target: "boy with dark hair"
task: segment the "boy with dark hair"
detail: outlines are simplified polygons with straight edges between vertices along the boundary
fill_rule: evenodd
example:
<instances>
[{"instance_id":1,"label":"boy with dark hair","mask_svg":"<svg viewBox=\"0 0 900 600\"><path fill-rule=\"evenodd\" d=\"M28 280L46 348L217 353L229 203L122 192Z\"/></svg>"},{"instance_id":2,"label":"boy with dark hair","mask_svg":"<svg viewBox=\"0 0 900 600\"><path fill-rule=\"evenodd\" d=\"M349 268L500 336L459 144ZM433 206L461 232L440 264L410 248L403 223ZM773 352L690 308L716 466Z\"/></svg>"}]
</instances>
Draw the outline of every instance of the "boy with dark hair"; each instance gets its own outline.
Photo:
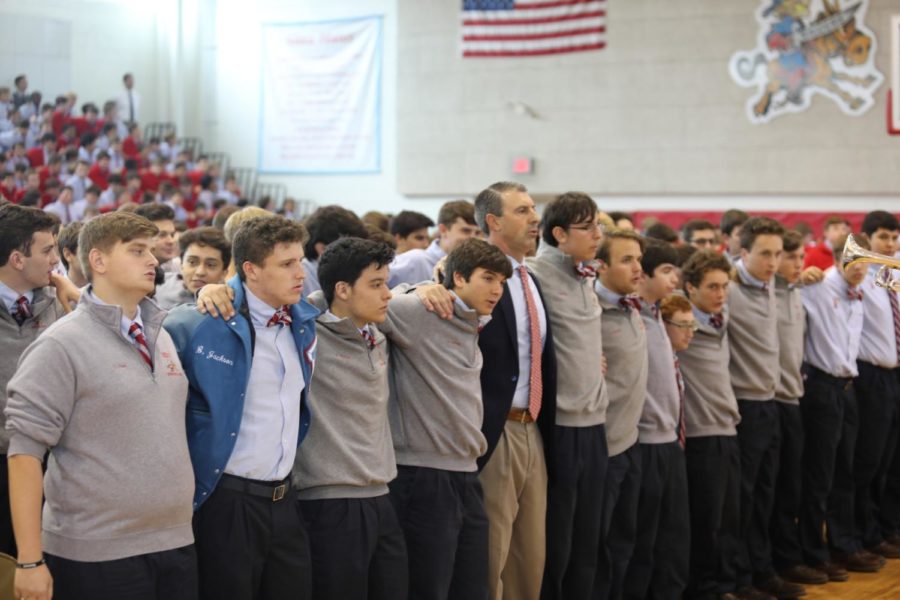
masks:
<instances>
[{"instance_id":1,"label":"boy with dark hair","mask_svg":"<svg viewBox=\"0 0 900 600\"><path fill-rule=\"evenodd\" d=\"M729 375L730 352L728 339L726 298L730 279L731 265L725 257L712 250L698 250L682 265L683 288L693 307L693 313L698 327L690 346L678 353L685 389L684 419L686 440L685 453L688 483L691 531L689 597L717 597L736 599L735 557L739 547L740 523L740 452L736 428L740 415Z\"/></svg>"},{"instance_id":2,"label":"boy with dark hair","mask_svg":"<svg viewBox=\"0 0 900 600\"><path fill-rule=\"evenodd\" d=\"M716 235L715 226L709 221L702 219L691 219L684 224L681 229L682 240L687 244L691 245L699 249L711 249L715 247L716 241Z\"/></svg>"},{"instance_id":3,"label":"boy with dark hair","mask_svg":"<svg viewBox=\"0 0 900 600\"><path fill-rule=\"evenodd\" d=\"M740 241L740 232L743 225L750 217L745 211L738 209L729 209L723 213L720 223L720 229L722 236L723 246L721 250L724 256L731 262L739 258L741 246Z\"/></svg>"},{"instance_id":4,"label":"boy with dark hair","mask_svg":"<svg viewBox=\"0 0 900 600\"><path fill-rule=\"evenodd\" d=\"M180 273L180 262L178 258L178 246L176 241L175 220L175 214L173 209L165 204L152 203L150 204L142 204L135 209L135 213L148 219L156 225L159 230L154 246L153 252L159 262L159 268L165 273Z\"/></svg>"},{"instance_id":5,"label":"boy with dark hair","mask_svg":"<svg viewBox=\"0 0 900 600\"><path fill-rule=\"evenodd\" d=\"M59 222L52 216L34 208L21 207L13 204L1 204L0 209L0 314L0 346L2 353L0 364L0 451L0 551L15 557L16 549L11 522L6 458L9 442L3 409L6 405L6 387L15 372L20 357L27 347L50 325L64 314L63 307L57 302L52 287L52 273L60 258L53 237Z\"/></svg>"},{"instance_id":6,"label":"boy with dark hair","mask_svg":"<svg viewBox=\"0 0 900 600\"><path fill-rule=\"evenodd\" d=\"M205 284L221 284L224 280L231 258L231 246L220 230L213 227L200 227L181 234L179 238L180 254L182 268L180 273L167 273L165 281L156 288L155 300L161 308L168 310L180 305L194 302L195 295Z\"/></svg>"},{"instance_id":7,"label":"boy with dark hair","mask_svg":"<svg viewBox=\"0 0 900 600\"><path fill-rule=\"evenodd\" d=\"M97 218L85 225L80 235L79 258L90 283L71 316L54 324L26 350L9 385L6 429L10 435L9 463L11 500L18 547L17 597L73 599L92 598L193 599L197 597L196 559L191 526L192 481L184 419L188 385L171 338L161 327L164 313L145 297L152 290L156 260L150 251L156 227L134 214L118 213ZM49 449L47 472L42 474L42 460ZM46 496L41 527L42 491Z\"/></svg>"},{"instance_id":8,"label":"boy with dark hair","mask_svg":"<svg viewBox=\"0 0 900 600\"><path fill-rule=\"evenodd\" d=\"M676 247L681 244L681 241L678 234L673 228L666 224L661 222L656 222L646 229L644 234L647 239L654 239L662 241Z\"/></svg>"},{"instance_id":9,"label":"boy with dark hair","mask_svg":"<svg viewBox=\"0 0 900 600\"><path fill-rule=\"evenodd\" d=\"M414 284L431 279L436 264L463 241L478 234L479 230L475 221L473 204L465 200L456 200L443 204L438 215L438 237L426 249L413 249L396 256L390 267L390 278L389 283L392 288L403 283Z\"/></svg>"},{"instance_id":10,"label":"boy with dark hair","mask_svg":"<svg viewBox=\"0 0 900 600\"><path fill-rule=\"evenodd\" d=\"M317 273L318 258L324 251L327 245L342 237L350 237L367 238L368 234L362 221L352 212L342 207L334 205L319 208L306 218L303 222L309 235L304 247L305 256L303 260L303 266L306 274L303 291L303 297L307 297L311 293L320 289Z\"/></svg>"},{"instance_id":11,"label":"boy with dark hair","mask_svg":"<svg viewBox=\"0 0 900 600\"><path fill-rule=\"evenodd\" d=\"M391 498L404 531L408 550L411 598L446 600L457 598L486 599L488 595L488 524L476 460L487 450L487 442L481 430L483 410L480 382L482 355L477 346L477 336L503 295L503 283L513 274L508 258L497 248L476 238L463 241L446 258L444 285L454 297L453 316L445 321L427 310L420 299L410 294L399 294L390 301L386 320L380 327L391 339L391 425L398 466L398 477L390 485Z\"/></svg>"},{"instance_id":12,"label":"boy with dark hair","mask_svg":"<svg viewBox=\"0 0 900 600\"><path fill-rule=\"evenodd\" d=\"M402 254L410 250L428 248L429 242L428 228L434 226L434 222L424 214L413 211L401 211L391 219L390 232L395 237L397 248L397 254Z\"/></svg>"},{"instance_id":13,"label":"boy with dark hair","mask_svg":"<svg viewBox=\"0 0 900 600\"><path fill-rule=\"evenodd\" d=\"M64 227L60 232L58 238L58 247L60 259L66 272L67 277L76 287L81 288L88 284L87 279L84 274L77 253L79 235L83 226L83 222L74 222Z\"/></svg>"},{"instance_id":14,"label":"boy with dark hair","mask_svg":"<svg viewBox=\"0 0 900 600\"><path fill-rule=\"evenodd\" d=\"M641 261L643 277L637 290L641 301L640 315L646 331L648 372L644 403L638 427L641 473L640 494L637 507L637 530L633 554L629 562L624 589L626 598L679 598L686 587L689 573L690 526L685 462L682 395L678 382L680 377L664 317L660 310L660 302L674 292L678 284L677 251L670 244L648 239Z\"/></svg>"},{"instance_id":15,"label":"boy with dark hair","mask_svg":"<svg viewBox=\"0 0 900 600\"><path fill-rule=\"evenodd\" d=\"M318 352L333 359L318 363L315 381L310 384L307 400L310 411L316 415L318 426L312 428L293 466L293 479L297 492L299 511L309 535L312 570L312 586L317 600L403 600L407 594L407 558L403 534L388 494L388 483L395 478L397 472L388 416L388 367L385 337L374 327L385 320L392 291L387 286L387 272L394 250L377 242L355 238L342 238L329 245L319 258L319 280L322 288L308 298L324 312L317 317Z\"/></svg>"},{"instance_id":16,"label":"boy with dark hair","mask_svg":"<svg viewBox=\"0 0 900 600\"><path fill-rule=\"evenodd\" d=\"M854 382L859 411L859 430L854 456L853 474L856 488L855 505L857 539L863 548L887 558L900 558L900 546L888 542L879 520L878 504L881 498L881 489L897 443L897 426L900 419L900 369L900 294L896 291L882 288L875 283L882 265L872 263L868 268L865 281L860 285L864 317L857 364L860 373ZM868 237L872 252L894 258L898 250L898 236L900 225L896 216L886 211L878 210L869 213L864 217L861 230Z\"/></svg>"},{"instance_id":17,"label":"boy with dark hair","mask_svg":"<svg viewBox=\"0 0 900 600\"><path fill-rule=\"evenodd\" d=\"M635 542L637 513L641 479L641 453L638 443L638 426L645 398L648 374L647 338L640 312L640 300L636 293L643 275L641 261L645 246L644 239L633 231L614 228L607 232L597 254L600 263L595 287L602 309L603 354L608 362L606 381L608 385L607 436L609 460L604 486L600 557L596 571L594 593L603 598L621 598L624 591L624 580Z\"/></svg>"},{"instance_id":18,"label":"boy with dark hair","mask_svg":"<svg viewBox=\"0 0 900 600\"><path fill-rule=\"evenodd\" d=\"M857 540L854 531L854 501L853 459L858 429L858 413L853 381L859 374L857 361L863 324L863 293L858 289L865 279L867 268L863 262L845 269L839 262L845 241L841 241L834 248L835 266L827 271L822 283L803 287L801 294L807 314L805 346L805 391L800 403L805 435L803 458L802 501L799 524L803 558L807 564L830 575L836 563L849 571L876 572L883 566L883 559L864 551ZM860 246L867 248L869 244L864 235L855 239ZM824 530L827 522L827 544Z\"/></svg>"},{"instance_id":19,"label":"boy with dark hair","mask_svg":"<svg viewBox=\"0 0 900 600\"><path fill-rule=\"evenodd\" d=\"M737 558L738 594L760 590L778 598L794 598L804 594L799 584L783 581L772 568L769 529L777 476L780 441L779 410L774 399L781 368L779 356L778 315L773 278L778 269L783 249L783 226L769 217L751 217L741 226L739 236L741 247L740 258L733 260L734 270L728 296L730 360L731 381L742 418L737 429L741 455L741 544Z\"/></svg>"},{"instance_id":20,"label":"boy with dark hair","mask_svg":"<svg viewBox=\"0 0 900 600\"><path fill-rule=\"evenodd\" d=\"M296 492L288 480L297 450L310 428L307 394L315 359L317 309L300 300L304 275L302 264L305 230L301 224L276 216L248 220L235 235L232 254L239 273L228 282L238 314L226 320L200 315L194 307L182 306L172 310L164 325L172 335L191 384L187 414L188 443L195 474L194 517L202 597L208 599L231 598L237 600L310 597L310 564L307 537L296 507ZM245 515L242 527L232 527L234 514Z\"/></svg>"},{"instance_id":21,"label":"boy with dark hair","mask_svg":"<svg viewBox=\"0 0 900 600\"><path fill-rule=\"evenodd\" d=\"M606 436L606 412L609 401L601 363L603 350L600 304L592 288L596 273L595 256L602 240L602 233L597 221L597 206L587 194L569 191L550 202L543 212L543 244L537 256L525 261L545 289L544 302L551 325L556 333L556 351L558 356L556 425L554 429L555 443L558 450L553 467L558 476L549 485L547 501L547 557L541 596L545 599L586 598L591 595L601 542L601 507L608 459Z\"/></svg>"},{"instance_id":22,"label":"boy with dark hair","mask_svg":"<svg viewBox=\"0 0 900 600\"><path fill-rule=\"evenodd\" d=\"M635 231L634 217L631 214L623 211L612 211L608 214L617 229Z\"/></svg>"}]
</instances>

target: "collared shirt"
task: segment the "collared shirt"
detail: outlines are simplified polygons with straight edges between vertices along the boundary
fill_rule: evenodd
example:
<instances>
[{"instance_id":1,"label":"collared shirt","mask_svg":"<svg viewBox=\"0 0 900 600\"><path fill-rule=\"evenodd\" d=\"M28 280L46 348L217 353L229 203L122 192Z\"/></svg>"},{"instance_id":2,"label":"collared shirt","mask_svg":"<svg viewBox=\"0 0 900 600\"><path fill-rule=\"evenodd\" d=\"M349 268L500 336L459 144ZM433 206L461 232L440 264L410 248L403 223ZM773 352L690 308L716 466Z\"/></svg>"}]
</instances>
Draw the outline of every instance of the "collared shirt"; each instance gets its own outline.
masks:
<instances>
[{"instance_id":1,"label":"collared shirt","mask_svg":"<svg viewBox=\"0 0 900 600\"><path fill-rule=\"evenodd\" d=\"M737 259L734 264L742 281L747 285L763 290L767 289L771 286L772 282L766 282L755 277L751 274L744 264L742 259Z\"/></svg>"},{"instance_id":2,"label":"collared shirt","mask_svg":"<svg viewBox=\"0 0 900 600\"><path fill-rule=\"evenodd\" d=\"M598 295L607 303L619 307L620 300L625 297L610 290L604 286L598 277L595 282L595 289Z\"/></svg>"},{"instance_id":3,"label":"collared shirt","mask_svg":"<svg viewBox=\"0 0 900 600\"><path fill-rule=\"evenodd\" d=\"M91 186L91 181L85 176L84 178L73 175L64 181L64 185L72 187L73 197L73 201L78 201L83 198L87 188Z\"/></svg>"},{"instance_id":4,"label":"collared shirt","mask_svg":"<svg viewBox=\"0 0 900 600\"><path fill-rule=\"evenodd\" d=\"M882 265L871 265L863 283L859 286L863 293L863 309L864 316L858 359L885 368L893 368L898 366L897 344L895 336L895 327L890 299L890 294L895 294L900 301L900 294L876 285L874 280Z\"/></svg>"},{"instance_id":5,"label":"collared shirt","mask_svg":"<svg viewBox=\"0 0 900 600\"><path fill-rule=\"evenodd\" d=\"M715 330L718 329L712 325L711 320L713 316L712 314L701 310L692 304L692 310L695 318L699 323ZM724 326L720 328L720 329L724 329Z\"/></svg>"},{"instance_id":6,"label":"collared shirt","mask_svg":"<svg viewBox=\"0 0 900 600\"><path fill-rule=\"evenodd\" d=\"M277 310L263 302L244 285L252 325L255 331L255 347L245 397L241 423L234 449L225 468L226 473L254 480L273 481L284 479L289 475L295 459L299 427L301 395L306 383L303 376L300 356L291 329L283 325L266 326Z\"/></svg>"},{"instance_id":7,"label":"collared shirt","mask_svg":"<svg viewBox=\"0 0 900 600\"><path fill-rule=\"evenodd\" d=\"M513 258L508 256L513 270L513 275L507 282L507 287L510 293L516 319L519 366L519 373L516 390L513 397L513 408L526 409L529 405L531 358L530 327L528 317L528 312L521 275L519 269L521 264ZM542 351L546 339L547 323L545 309L532 276L528 274L528 283L539 318Z\"/></svg>"},{"instance_id":8,"label":"collared shirt","mask_svg":"<svg viewBox=\"0 0 900 600\"><path fill-rule=\"evenodd\" d=\"M11 315L15 315L18 311L18 306L17 302L20 297L25 296L28 301L29 305L33 305L34 292L30 290L22 294L12 289L1 281L0 282L0 298L8 311Z\"/></svg>"},{"instance_id":9,"label":"collared shirt","mask_svg":"<svg viewBox=\"0 0 900 600\"><path fill-rule=\"evenodd\" d=\"M324 314L324 322L338 322L344 319L332 313L329 308ZM368 323L361 328L357 328L361 336L365 335L367 333L374 336L374 333L372 329L371 324Z\"/></svg>"},{"instance_id":10,"label":"collared shirt","mask_svg":"<svg viewBox=\"0 0 900 600\"><path fill-rule=\"evenodd\" d=\"M321 286L319 282L317 274L318 260L312 260L307 258L303 258L302 263L305 273L305 278L302 293L303 298L307 298L313 292L321 290Z\"/></svg>"},{"instance_id":11,"label":"collared shirt","mask_svg":"<svg viewBox=\"0 0 900 600\"><path fill-rule=\"evenodd\" d=\"M835 267L830 267L821 283L805 286L802 290L802 299L807 312L807 330L805 344L805 359L807 363L835 377L856 377L858 373L856 361L858 356L863 320L863 302L849 299L848 294L849 287L841 272Z\"/></svg>"},{"instance_id":12,"label":"collared shirt","mask_svg":"<svg viewBox=\"0 0 900 600\"><path fill-rule=\"evenodd\" d=\"M122 312L120 327L120 332L127 341L133 345L136 343L129 333L132 323L137 323L143 330L143 323L141 317L141 311L140 306L136 306L135 319L130 319ZM86 296L90 301L100 305L110 305L98 297L94 294L92 285L88 285L85 291Z\"/></svg>"},{"instance_id":13,"label":"collared shirt","mask_svg":"<svg viewBox=\"0 0 900 600\"><path fill-rule=\"evenodd\" d=\"M389 266L389 287L393 288L403 283L414 284L432 280L434 267L447 254L440 248L439 240L435 240L425 249L415 249L396 256Z\"/></svg>"},{"instance_id":14,"label":"collared shirt","mask_svg":"<svg viewBox=\"0 0 900 600\"><path fill-rule=\"evenodd\" d=\"M73 222L80 220L83 215L83 207L78 207L85 202L83 200L71 203L68 206L58 200L45 206L43 211L54 214L58 217L63 225L67 225Z\"/></svg>"},{"instance_id":15,"label":"collared shirt","mask_svg":"<svg viewBox=\"0 0 900 600\"><path fill-rule=\"evenodd\" d=\"M454 304L463 310L469 312L475 311L467 305L453 290L449 290L454 299ZM491 315L481 315L477 316L479 331L489 323L492 318Z\"/></svg>"}]
</instances>

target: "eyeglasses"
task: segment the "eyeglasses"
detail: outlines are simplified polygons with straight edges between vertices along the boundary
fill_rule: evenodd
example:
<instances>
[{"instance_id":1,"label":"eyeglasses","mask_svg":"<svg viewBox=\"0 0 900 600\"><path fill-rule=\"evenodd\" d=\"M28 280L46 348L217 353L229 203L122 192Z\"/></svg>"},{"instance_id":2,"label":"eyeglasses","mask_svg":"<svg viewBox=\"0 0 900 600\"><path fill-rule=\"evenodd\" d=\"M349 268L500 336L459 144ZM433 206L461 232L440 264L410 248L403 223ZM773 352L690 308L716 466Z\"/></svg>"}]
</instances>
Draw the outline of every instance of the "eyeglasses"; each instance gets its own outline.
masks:
<instances>
[{"instance_id":1,"label":"eyeglasses","mask_svg":"<svg viewBox=\"0 0 900 600\"><path fill-rule=\"evenodd\" d=\"M588 224L572 225L568 226L569 229L575 229L585 231L592 231L596 230L603 231L605 227L600 223L596 223L592 224Z\"/></svg>"},{"instance_id":2,"label":"eyeglasses","mask_svg":"<svg viewBox=\"0 0 900 600\"><path fill-rule=\"evenodd\" d=\"M664 322L678 328L683 329L689 329L693 332L695 332L699 329L699 325L697 321L683 322L678 322L666 319L664 319Z\"/></svg>"}]
</instances>

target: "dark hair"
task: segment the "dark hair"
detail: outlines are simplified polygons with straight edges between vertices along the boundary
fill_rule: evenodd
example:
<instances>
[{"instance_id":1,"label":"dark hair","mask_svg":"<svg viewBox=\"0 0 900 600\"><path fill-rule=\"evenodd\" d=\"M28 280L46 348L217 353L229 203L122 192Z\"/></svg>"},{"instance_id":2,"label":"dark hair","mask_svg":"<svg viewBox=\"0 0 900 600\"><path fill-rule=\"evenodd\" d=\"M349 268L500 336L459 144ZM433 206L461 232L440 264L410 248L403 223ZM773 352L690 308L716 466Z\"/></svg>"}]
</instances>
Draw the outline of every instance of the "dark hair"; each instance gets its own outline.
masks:
<instances>
[{"instance_id":1,"label":"dark hair","mask_svg":"<svg viewBox=\"0 0 900 600\"><path fill-rule=\"evenodd\" d=\"M0 205L0 267L5 266L14 251L19 251L27 257L31 256L31 250L34 232L54 232L59 221L50 214L36 208L17 205L10 203Z\"/></svg>"},{"instance_id":2,"label":"dark hair","mask_svg":"<svg viewBox=\"0 0 900 600\"><path fill-rule=\"evenodd\" d=\"M715 226L710 221L703 219L691 219L682 226L681 231L682 238L685 242L690 243L692 242L694 231L711 230L715 232Z\"/></svg>"},{"instance_id":3,"label":"dark hair","mask_svg":"<svg viewBox=\"0 0 900 600\"><path fill-rule=\"evenodd\" d=\"M645 230L645 238L659 240L669 244L673 244L679 240L678 233L673 228L666 224L661 222L656 222Z\"/></svg>"},{"instance_id":4,"label":"dark hair","mask_svg":"<svg viewBox=\"0 0 900 600\"><path fill-rule=\"evenodd\" d=\"M558 227L566 229L572 225L588 220L593 222L596 218L597 208L596 204L590 196L581 192L566 192L552 200L544 209L542 217L542 236L544 241L551 246L558 247L558 242L553 234L553 228Z\"/></svg>"},{"instance_id":5,"label":"dark hair","mask_svg":"<svg viewBox=\"0 0 900 600\"><path fill-rule=\"evenodd\" d=\"M682 267L691 256L699 250L694 246L687 244L676 247L677 259L676 266Z\"/></svg>"},{"instance_id":6,"label":"dark hair","mask_svg":"<svg viewBox=\"0 0 900 600\"><path fill-rule=\"evenodd\" d=\"M63 227L58 236L58 248L61 261L68 272L69 264L65 257L64 248L77 257L78 241L80 232L83 226L83 222L79 221L75 221Z\"/></svg>"},{"instance_id":7,"label":"dark hair","mask_svg":"<svg viewBox=\"0 0 900 600\"><path fill-rule=\"evenodd\" d=\"M723 213L720 223L720 230L725 235L730 235L735 228L743 225L750 217L745 211L737 209L729 209Z\"/></svg>"},{"instance_id":8,"label":"dark hair","mask_svg":"<svg viewBox=\"0 0 900 600\"><path fill-rule=\"evenodd\" d=\"M395 254L393 249L383 243L368 239L353 237L344 237L330 244L325 250L319 259L317 272L320 284L327 303L331 305L334 299L336 285L342 281L353 286L367 268L373 265L380 268L390 263L393 259Z\"/></svg>"},{"instance_id":9,"label":"dark hair","mask_svg":"<svg viewBox=\"0 0 900 600\"><path fill-rule=\"evenodd\" d=\"M812 235L813 233L811 226L805 221L797 221L794 225L794 230L798 231L801 235L805 237L807 235Z\"/></svg>"},{"instance_id":10,"label":"dark hair","mask_svg":"<svg viewBox=\"0 0 900 600\"><path fill-rule=\"evenodd\" d=\"M724 256L713 250L698 250L686 261L682 267L682 279L685 290L688 283L695 287L699 287L707 273L711 271L718 270L722 271L730 276L732 266Z\"/></svg>"},{"instance_id":11,"label":"dark hair","mask_svg":"<svg viewBox=\"0 0 900 600\"><path fill-rule=\"evenodd\" d=\"M448 289L454 289L454 274L459 273L467 283L476 269L481 268L497 273L508 279L512 276L512 267L510 261L499 248L483 240L471 238L462 242L447 256L444 266L444 272L443 285Z\"/></svg>"},{"instance_id":12,"label":"dark hair","mask_svg":"<svg viewBox=\"0 0 900 600\"><path fill-rule=\"evenodd\" d=\"M89 261L89 255L92 249L96 248L104 252L108 251L118 242L126 243L139 238L156 236L159 230L152 222L141 216L127 211L118 211L101 215L85 223L79 235L78 244L78 258L82 266L83 273L88 281L92 281L92 273Z\"/></svg>"},{"instance_id":13,"label":"dark hair","mask_svg":"<svg viewBox=\"0 0 900 600\"><path fill-rule=\"evenodd\" d=\"M195 244L200 246L209 247L219 251L221 255L222 262L226 266L230 264L231 256L231 245L226 239L221 230L214 227L207 226L189 230L179 236L180 256L183 258L190 246Z\"/></svg>"},{"instance_id":14,"label":"dark hair","mask_svg":"<svg viewBox=\"0 0 900 600\"><path fill-rule=\"evenodd\" d=\"M174 221L175 217L175 212L171 207L165 204L151 203L146 203L138 206L135 210L135 214L139 215L153 222L168 220Z\"/></svg>"},{"instance_id":15,"label":"dark hair","mask_svg":"<svg viewBox=\"0 0 900 600\"><path fill-rule=\"evenodd\" d=\"M28 192L24 195L20 201L20 205L26 207L37 207L40 202L41 197L41 193L37 190L33 190Z\"/></svg>"},{"instance_id":16,"label":"dark hair","mask_svg":"<svg viewBox=\"0 0 900 600\"><path fill-rule=\"evenodd\" d=\"M470 225L477 225L475 218L475 211L473 203L466 200L460 199L444 203L441 207L438 214L438 224L444 225L445 227L449 228L460 218Z\"/></svg>"},{"instance_id":17,"label":"dark hair","mask_svg":"<svg viewBox=\"0 0 900 600\"><path fill-rule=\"evenodd\" d=\"M384 213L377 211L367 211L361 218L362 222L367 225L369 224L387 233L390 228L390 216Z\"/></svg>"},{"instance_id":18,"label":"dark hair","mask_svg":"<svg viewBox=\"0 0 900 600\"><path fill-rule=\"evenodd\" d=\"M645 247L645 240L642 236L635 232L630 230L612 227L606 231L603 241L597 251L597 258L607 264L609 264L611 247L614 240L631 240L638 243L643 254Z\"/></svg>"},{"instance_id":19,"label":"dark hair","mask_svg":"<svg viewBox=\"0 0 900 600\"><path fill-rule=\"evenodd\" d=\"M629 213L622 211L613 211L608 213L614 224L618 225L617 224L619 220L627 220L633 224L634 224L634 220L633 216Z\"/></svg>"},{"instance_id":20,"label":"dark hair","mask_svg":"<svg viewBox=\"0 0 900 600\"><path fill-rule=\"evenodd\" d=\"M400 212L391 219L390 232L393 235L398 235L402 238L406 238L415 231L434 226L434 222L427 216L421 213L413 211L404 211Z\"/></svg>"},{"instance_id":21,"label":"dark hair","mask_svg":"<svg viewBox=\"0 0 900 600\"><path fill-rule=\"evenodd\" d=\"M841 216L835 215L831 215L824 220L823 227L823 231L824 231L831 227L831 226L841 224L849 226L849 221L845 218Z\"/></svg>"},{"instance_id":22,"label":"dark hair","mask_svg":"<svg viewBox=\"0 0 900 600\"><path fill-rule=\"evenodd\" d=\"M370 222L365 222L364 225L368 234L367 239L383 243L389 246L393 249L396 249L397 242L395 238L389 233Z\"/></svg>"},{"instance_id":23,"label":"dark hair","mask_svg":"<svg viewBox=\"0 0 900 600\"><path fill-rule=\"evenodd\" d=\"M345 208L335 205L320 207L305 219L304 224L309 234L309 238L305 245L305 256L312 261L320 257L315 247L318 242L327 245L343 237L349 237L368 238L368 233L362 221L352 212Z\"/></svg>"},{"instance_id":24,"label":"dark hair","mask_svg":"<svg viewBox=\"0 0 900 600\"><path fill-rule=\"evenodd\" d=\"M871 237L877 230L882 228L891 231L896 231L900 229L900 225L896 216L888 212L881 210L876 210L866 214L862 223L861 231Z\"/></svg>"},{"instance_id":25,"label":"dark hair","mask_svg":"<svg viewBox=\"0 0 900 600\"><path fill-rule=\"evenodd\" d=\"M796 230L792 229L790 230L785 230L782 236L783 242L783 250L786 252L794 252L802 248L803 244L803 234Z\"/></svg>"},{"instance_id":26,"label":"dark hair","mask_svg":"<svg viewBox=\"0 0 900 600\"><path fill-rule=\"evenodd\" d=\"M671 244L655 239L647 239L642 254L641 263L642 269L647 276L652 278L656 268L664 264L670 264L677 267L678 259L678 252Z\"/></svg>"},{"instance_id":27,"label":"dark hair","mask_svg":"<svg viewBox=\"0 0 900 600\"><path fill-rule=\"evenodd\" d=\"M241 224L234 236L232 248L232 253L237 272L241 280L245 280L243 264L249 262L261 266L274 251L276 245L280 243L302 243L306 240L307 232L302 224L277 215L260 217L250 219Z\"/></svg>"},{"instance_id":28,"label":"dark hair","mask_svg":"<svg viewBox=\"0 0 900 600\"><path fill-rule=\"evenodd\" d=\"M741 248L750 251L758 236L763 235L772 235L780 237L784 235L784 227L777 221L768 217L757 216L749 219L741 226L740 237Z\"/></svg>"},{"instance_id":29,"label":"dark hair","mask_svg":"<svg viewBox=\"0 0 900 600\"><path fill-rule=\"evenodd\" d=\"M486 235L489 234L489 228L486 221L486 216L492 214L499 217L502 216L502 195L507 192L512 191L527 193L527 188L521 184L516 182L500 181L492 184L478 194L475 199L474 204L474 210L476 223Z\"/></svg>"},{"instance_id":30,"label":"dark hair","mask_svg":"<svg viewBox=\"0 0 900 600\"><path fill-rule=\"evenodd\" d=\"M212 226L217 229L224 230L225 224L231 215L240 211L240 207L233 205L227 205L220 208L216 213L212 221Z\"/></svg>"},{"instance_id":31,"label":"dark hair","mask_svg":"<svg viewBox=\"0 0 900 600\"><path fill-rule=\"evenodd\" d=\"M17 76L16 76L13 82L17 85L22 81L26 79L26 75L25 74L21 74Z\"/></svg>"}]
</instances>

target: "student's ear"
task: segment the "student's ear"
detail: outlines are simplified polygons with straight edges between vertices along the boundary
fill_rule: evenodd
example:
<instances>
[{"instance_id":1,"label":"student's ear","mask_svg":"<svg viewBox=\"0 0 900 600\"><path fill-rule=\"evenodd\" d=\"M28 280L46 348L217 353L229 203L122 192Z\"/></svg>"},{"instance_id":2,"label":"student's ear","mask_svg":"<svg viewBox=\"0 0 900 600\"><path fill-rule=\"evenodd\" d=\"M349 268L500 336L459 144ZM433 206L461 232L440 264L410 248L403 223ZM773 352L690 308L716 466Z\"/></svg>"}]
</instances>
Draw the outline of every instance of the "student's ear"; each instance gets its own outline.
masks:
<instances>
[{"instance_id":1,"label":"student's ear","mask_svg":"<svg viewBox=\"0 0 900 600\"><path fill-rule=\"evenodd\" d=\"M439 237L443 237L447 235L449 232L449 228L445 225L439 222L438 227L438 233Z\"/></svg>"},{"instance_id":2,"label":"student's ear","mask_svg":"<svg viewBox=\"0 0 900 600\"><path fill-rule=\"evenodd\" d=\"M746 249L742 247L740 251L740 256L742 261L746 261L746 260L749 255L749 251Z\"/></svg>"},{"instance_id":3,"label":"student's ear","mask_svg":"<svg viewBox=\"0 0 900 600\"><path fill-rule=\"evenodd\" d=\"M315 251L316 249L317 256L322 257L320 256L324 253L326 246L327 245L321 242L318 242L314 244Z\"/></svg>"},{"instance_id":4,"label":"student's ear","mask_svg":"<svg viewBox=\"0 0 900 600\"><path fill-rule=\"evenodd\" d=\"M244 261L240 267L244 274L246 281L256 281L258 277L257 266L253 263L249 261Z\"/></svg>"},{"instance_id":5,"label":"student's ear","mask_svg":"<svg viewBox=\"0 0 900 600\"><path fill-rule=\"evenodd\" d=\"M697 289L694 285L689 282L685 282L684 287L689 299L691 299L697 290Z\"/></svg>"},{"instance_id":6,"label":"student's ear","mask_svg":"<svg viewBox=\"0 0 900 600\"><path fill-rule=\"evenodd\" d=\"M461 273L457 271L453 272L453 285L454 283L453 290L464 286L467 282Z\"/></svg>"},{"instance_id":7,"label":"student's ear","mask_svg":"<svg viewBox=\"0 0 900 600\"><path fill-rule=\"evenodd\" d=\"M607 272L609 267L606 262L601 259L597 259L596 264L597 262L597 269L598 273L605 273Z\"/></svg>"},{"instance_id":8,"label":"student's ear","mask_svg":"<svg viewBox=\"0 0 900 600\"><path fill-rule=\"evenodd\" d=\"M91 272L95 274L98 273L102 274L106 272L107 265L106 260L106 255L97 248L94 248L90 250L88 257L88 262L91 268Z\"/></svg>"},{"instance_id":9,"label":"student's ear","mask_svg":"<svg viewBox=\"0 0 900 600\"><path fill-rule=\"evenodd\" d=\"M345 302L348 301L351 295L351 289L349 283L342 281L340 281L335 284L334 293L334 298Z\"/></svg>"},{"instance_id":10,"label":"student's ear","mask_svg":"<svg viewBox=\"0 0 900 600\"><path fill-rule=\"evenodd\" d=\"M558 226L554 226L551 232L552 235L558 244L562 244L566 242L568 237L568 233L564 227Z\"/></svg>"}]
</instances>

